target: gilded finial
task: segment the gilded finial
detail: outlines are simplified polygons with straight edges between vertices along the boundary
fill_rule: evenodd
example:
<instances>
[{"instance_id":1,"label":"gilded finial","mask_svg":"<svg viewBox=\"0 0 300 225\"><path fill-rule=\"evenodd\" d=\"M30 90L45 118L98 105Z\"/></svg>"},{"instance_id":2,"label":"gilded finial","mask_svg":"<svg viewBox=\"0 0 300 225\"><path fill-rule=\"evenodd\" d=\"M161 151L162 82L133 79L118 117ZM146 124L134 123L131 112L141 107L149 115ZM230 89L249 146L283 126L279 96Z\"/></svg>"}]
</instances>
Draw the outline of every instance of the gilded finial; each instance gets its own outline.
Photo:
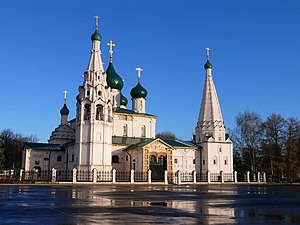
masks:
<instances>
[{"instance_id":1,"label":"gilded finial","mask_svg":"<svg viewBox=\"0 0 300 225\"><path fill-rule=\"evenodd\" d=\"M96 21L95 20L96 24L96 29L98 32L98 27L99 29L98 24L98 19L101 17L97 16L94 16L94 17Z\"/></svg>"},{"instance_id":2,"label":"gilded finial","mask_svg":"<svg viewBox=\"0 0 300 225\"><path fill-rule=\"evenodd\" d=\"M208 60L210 59L210 48L206 48L207 61Z\"/></svg>"},{"instance_id":3,"label":"gilded finial","mask_svg":"<svg viewBox=\"0 0 300 225\"><path fill-rule=\"evenodd\" d=\"M113 51L113 47L116 46L112 41L111 39L109 43L106 44L109 46L110 46L109 55L110 53L110 63L112 63L112 57Z\"/></svg>"},{"instance_id":4,"label":"gilded finial","mask_svg":"<svg viewBox=\"0 0 300 225\"><path fill-rule=\"evenodd\" d=\"M138 71L138 82L140 83L141 70L142 72L143 70L143 69L139 67L140 68L136 68L136 71Z\"/></svg>"}]
</instances>

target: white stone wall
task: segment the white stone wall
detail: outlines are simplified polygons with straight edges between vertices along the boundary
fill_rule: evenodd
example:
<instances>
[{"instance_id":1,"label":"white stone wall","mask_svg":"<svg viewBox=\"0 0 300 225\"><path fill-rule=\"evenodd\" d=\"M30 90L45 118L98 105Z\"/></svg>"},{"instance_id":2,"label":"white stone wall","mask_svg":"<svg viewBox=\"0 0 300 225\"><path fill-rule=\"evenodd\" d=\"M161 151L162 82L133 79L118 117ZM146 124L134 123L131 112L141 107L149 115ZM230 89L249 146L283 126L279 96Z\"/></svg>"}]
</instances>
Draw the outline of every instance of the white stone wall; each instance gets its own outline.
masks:
<instances>
[{"instance_id":1,"label":"white stone wall","mask_svg":"<svg viewBox=\"0 0 300 225\"><path fill-rule=\"evenodd\" d=\"M125 136L132 137L142 137L142 129L146 128L145 129L144 136L147 138L155 138L156 130L156 119L153 117L140 116L136 116L120 114L114 114L113 131L113 135L116 136L124 136L124 126L128 127L127 128L127 135Z\"/></svg>"},{"instance_id":2,"label":"white stone wall","mask_svg":"<svg viewBox=\"0 0 300 225\"><path fill-rule=\"evenodd\" d=\"M196 170L196 158L199 154L198 150L193 149L189 148L177 148L172 151L173 160L173 172L177 172L179 170L183 172L191 172L195 170ZM194 161L195 159L195 163L194 165Z\"/></svg>"},{"instance_id":3,"label":"white stone wall","mask_svg":"<svg viewBox=\"0 0 300 225\"><path fill-rule=\"evenodd\" d=\"M232 173L233 171L233 160L232 147L232 143L228 142L224 143L225 142L206 142L201 144L202 148L203 146L202 153L202 172L206 172L209 171L213 173L220 173L221 170L225 173ZM203 160L205 160L205 163L203 163Z\"/></svg>"},{"instance_id":4,"label":"white stone wall","mask_svg":"<svg viewBox=\"0 0 300 225\"><path fill-rule=\"evenodd\" d=\"M60 170L65 170L66 168L66 156L64 151L53 151L50 153L49 151L41 150L30 150L28 149L23 151L25 151L26 159L26 161L24 169L26 171L33 170L34 167L40 167L42 171L43 170L48 170L49 168L49 161L50 163L50 170L53 168ZM57 161L59 155L60 157L61 155L61 161ZM50 156L50 160L45 160L45 158L49 158L49 154Z\"/></svg>"}]
</instances>

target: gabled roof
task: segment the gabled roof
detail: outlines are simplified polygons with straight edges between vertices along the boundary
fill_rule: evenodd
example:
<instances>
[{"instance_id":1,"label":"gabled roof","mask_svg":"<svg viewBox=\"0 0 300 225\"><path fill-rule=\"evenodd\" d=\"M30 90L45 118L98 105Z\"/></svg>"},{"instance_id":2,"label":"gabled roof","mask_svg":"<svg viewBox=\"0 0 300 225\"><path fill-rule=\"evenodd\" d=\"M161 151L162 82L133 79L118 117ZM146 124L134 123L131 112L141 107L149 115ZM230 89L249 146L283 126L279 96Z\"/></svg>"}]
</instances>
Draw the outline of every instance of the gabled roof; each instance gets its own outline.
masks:
<instances>
[{"instance_id":1,"label":"gabled roof","mask_svg":"<svg viewBox=\"0 0 300 225\"><path fill-rule=\"evenodd\" d=\"M134 145L132 145L125 149L125 150L129 150L133 149L140 148L144 147L157 141L158 141L171 148L172 148L174 147L163 140L159 138L155 139L149 139L142 142L138 143Z\"/></svg>"},{"instance_id":2,"label":"gabled roof","mask_svg":"<svg viewBox=\"0 0 300 225\"><path fill-rule=\"evenodd\" d=\"M133 115L140 116L153 117L157 118L157 116L145 113L137 113L133 111L128 109L116 108L113 111L113 113L118 114L122 114Z\"/></svg>"},{"instance_id":3,"label":"gabled roof","mask_svg":"<svg viewBox=\"0 0 300 225\"><path fill-rule=\"evenodd\" d=\"M175 148L177 147L182 148L198 148L198 146L197 146L192 143L188 141L172 140L163 140L170 145Z\"/></svg>"},{"instance_id":4,"label":"gabled roof","mask_svg":"<svg viewBox=\"0 0 300 225\"><path fill-rule=\"evenodd\" d=\"M41 143L24 142L23 149L28 149L39 150L56 151L63 151L65 150L63 146L59 144L55 144Z\"/></svg>"}]
</instances>

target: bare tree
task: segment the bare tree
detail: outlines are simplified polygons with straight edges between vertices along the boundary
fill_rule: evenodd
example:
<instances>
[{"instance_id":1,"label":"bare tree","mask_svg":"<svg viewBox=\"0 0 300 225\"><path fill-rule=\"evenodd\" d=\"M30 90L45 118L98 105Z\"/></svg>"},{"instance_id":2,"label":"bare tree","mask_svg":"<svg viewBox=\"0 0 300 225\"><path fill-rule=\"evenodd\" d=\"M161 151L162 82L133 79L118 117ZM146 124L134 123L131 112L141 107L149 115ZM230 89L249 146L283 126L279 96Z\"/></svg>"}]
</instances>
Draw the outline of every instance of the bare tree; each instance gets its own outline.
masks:
<instances>
[{"instance_id":1,"label":"bare tree","mask_svg":"<svg viewBox=\"0 0 300 225\"><path fill-rule=\"evenodd\" d=\"M156 138L158 138L166 140L173 140L177 139L176 135L169 131L166 131L156 134Z\"/></svg>"},{"instance_id":2,"label":"bare tree","mask_svg":"<svg viewBox=\"0 0 300 225\"><path fill-rule=\"evenodd\" d=\"M261 117L257 113L245 111L244 113L239 113L236 119L236 123L237 127L231 132L231 137L234 143L234 153L236 160L239 160L239 163L243 163L243 166L235 166L242 169L247 170L255 174L259 169L260 163L259 164L261 154L260 153L260 143L262 135L262 131L261 127L262 123Z\"/></svg>"},{"instance_id":3,"label":"bare tree","mask_svg":"<svg viewBox=\"0 0 300 225\"><path fill-rule=\"evenodd\" d=\"M3 153L3 157L4 159L2 160L3 164L2 168L21 168L22 152L23 143L26 142L36 142L38 141L37 137L32 135L30 136L25 136L19 133L15 133L11 130L9 129L5 129L0 132L0 149L2 149ZM0 162L1 160L1 155L0 156ZM1 154L1 150L0 153Z\"/></svg>"},{"instance_id":4,"label":"bare tree","mask_svg":"<svg viewBox=\"0 0 300 225\"><path fill-rule=\"evenodd\" d=\"M263 124L264 133L264 137L262 141L262 146L264 162L264 168L271 176L272 181L275 174L278 180L280 177L283 172L283 163L282 159L283 159L282 155L284 146L284 142L286 130L286 120L282 116L278 114L272 113L266 120Z\"/></svg>"},{"instance_id":5,"label":"bare tree","mask_svg":"<svg viewBox=\"0 0 300 225\"><path fill-rule=\"evenodd\" d=\"M293 117L286 120L286 131L284 143L283 158L283 168L285 176L287 177L290 182L294 182L293 181L300 172L299 163L299 159L297 156L298 149L299 147L299 143L298 141L300 137L300 125L299 121L295 118L294 119Z\"/></svg>"}]
</instances>

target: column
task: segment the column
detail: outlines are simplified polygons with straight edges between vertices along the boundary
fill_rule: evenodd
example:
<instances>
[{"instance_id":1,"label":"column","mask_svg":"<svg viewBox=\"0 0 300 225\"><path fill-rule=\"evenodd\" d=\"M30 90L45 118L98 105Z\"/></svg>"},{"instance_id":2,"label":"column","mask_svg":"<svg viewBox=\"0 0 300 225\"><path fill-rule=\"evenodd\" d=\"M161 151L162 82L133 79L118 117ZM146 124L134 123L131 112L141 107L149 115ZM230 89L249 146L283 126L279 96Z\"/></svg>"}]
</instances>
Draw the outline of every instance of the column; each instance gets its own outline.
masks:
<instances>
[{"instance_id":1,"label":"column","mask_svg":"<svg viewBox=\"0 0 300 225\"><path fill-rule=\"evenodd\" d=\"M234 171L234 182L237 183L237 171Z\"/></svg>"},{"instance_id":2,"label":"column","mask_svg":"<svg viewBox=\"0 0 300 225\"><path fill-rule=\"evenodd\" d=\"M148 173L148 183L151 184L151 176L152 172L149 168Z\"/></svg>"},{"instance_id":3,"label":"column","mask_svg":"<svg viewBox=\"0 0 300 225\"><path fill-rule=\"evenodd\" d=\"M98 172L96 168L95 167L92 171L93 179L93 183L96 183L97 181L97 172Z\"/></svg>"},{"instance_id":4,"label":"column","mask_svg":"<svg viewBox=\"0 0 300 225\"><path fill-rule=\"evenodd\" d=\"M24 170L22 169L20 169L20 174L19 181L22 181Z\"/></svg>"},{"instance_id":5,"label":"column","mask_svg":"<svg viewBox=\"0 0 300 225\"><path fill-rule=\"evenodd\" d=\"M181 172L182 171L178 170L177 175L177 184L180 185L181 185Z\"/></svg>"},{"instance_id":6,"label":"column","mask_svg":"<svg viewBox=\"0 0 300 225\"><path fill-rule=\"evenodd\" d=\"M116 183L116 169L113 169L112 172L112 183Z\"/></svg>"},{"instance_id":7,"label":"column","mask_svg":"<svg viewBox=\"0 0 300 225\"><path fill-rule=\"evenodd\" d=\"M77 169L75 168L71 171L73 171L73 177L72 182L75 183L77 182Z\"/></svg>"},{"instance_id":8,"label":"column","mask_svg":"<svg viewBox=\"0 0 300 225\"><path fill-rule=\"evenodd\" d=\"M168 184L168 172L166 169L164 172L164 183L167 184Z\"/></svg>"},{"instance_id":9,"label":"column","mask_svg":"<svg viewBox=\"0 0 300 225\"><path fill-rule=\"evenodd\" d=\"M194 171L192 172L193 176L193 183L196 184L197 180L196 181L197 175L196 171Z\"/></svg>"},{"instance_id":10,"label":"column","mask_svg":"<svg viewBox=\"0 0 300 225\"><path fill-rule=\"evenodd\" d=\"M210 171L207 171L207 183L210 183L211 182L210 175Z\"/></svg>"},{"instance_id":11,"label":"column","mask_svg":"<svg viewBox=\"0 0 300 225\"><path fill-rule=\"evenodd\" d=\"M130 179L131 177L130 181L131 179L131 184L135 183L134 182L134 170L131 170L131 175Z\"/></svg>"},{"instance_id":12,"label":"column","mask_svg":"<svg viewBox=\"0 0 300 225\"><path fill-rule=\"evenodd\" d=\"M54 183L56 182L56 171L58 171L54 168L52 168L52 177L51 182Z\"/></svg>"},{"instance_id":13,"label":"column","mask_svg":"<svg viewBox=\"0 0 300 225\"><path fill-rule=\"evenodd\" d=\"M258 172L257 175L257 182L260 183L260 172Z\"/></svg>"},{"instance_id":14,"label":"column","mask_svg":"<svg viewBox=\"0 0 300 225\"><path fill-rule=\"evenodd\" d=\"M221 183L224 183L224 172L222 170L220 173L221 179Z\"/></svg>"},{"instance_id":15,"label":"column","mask_svg":"<svg viewBox=\"0 0 300 225\"><path fill-rule=\"evenodd\" d=\"M250 172L248 171L246 172L247 178L247 183L250 183Z\"/></svg>"}]
</instances>

